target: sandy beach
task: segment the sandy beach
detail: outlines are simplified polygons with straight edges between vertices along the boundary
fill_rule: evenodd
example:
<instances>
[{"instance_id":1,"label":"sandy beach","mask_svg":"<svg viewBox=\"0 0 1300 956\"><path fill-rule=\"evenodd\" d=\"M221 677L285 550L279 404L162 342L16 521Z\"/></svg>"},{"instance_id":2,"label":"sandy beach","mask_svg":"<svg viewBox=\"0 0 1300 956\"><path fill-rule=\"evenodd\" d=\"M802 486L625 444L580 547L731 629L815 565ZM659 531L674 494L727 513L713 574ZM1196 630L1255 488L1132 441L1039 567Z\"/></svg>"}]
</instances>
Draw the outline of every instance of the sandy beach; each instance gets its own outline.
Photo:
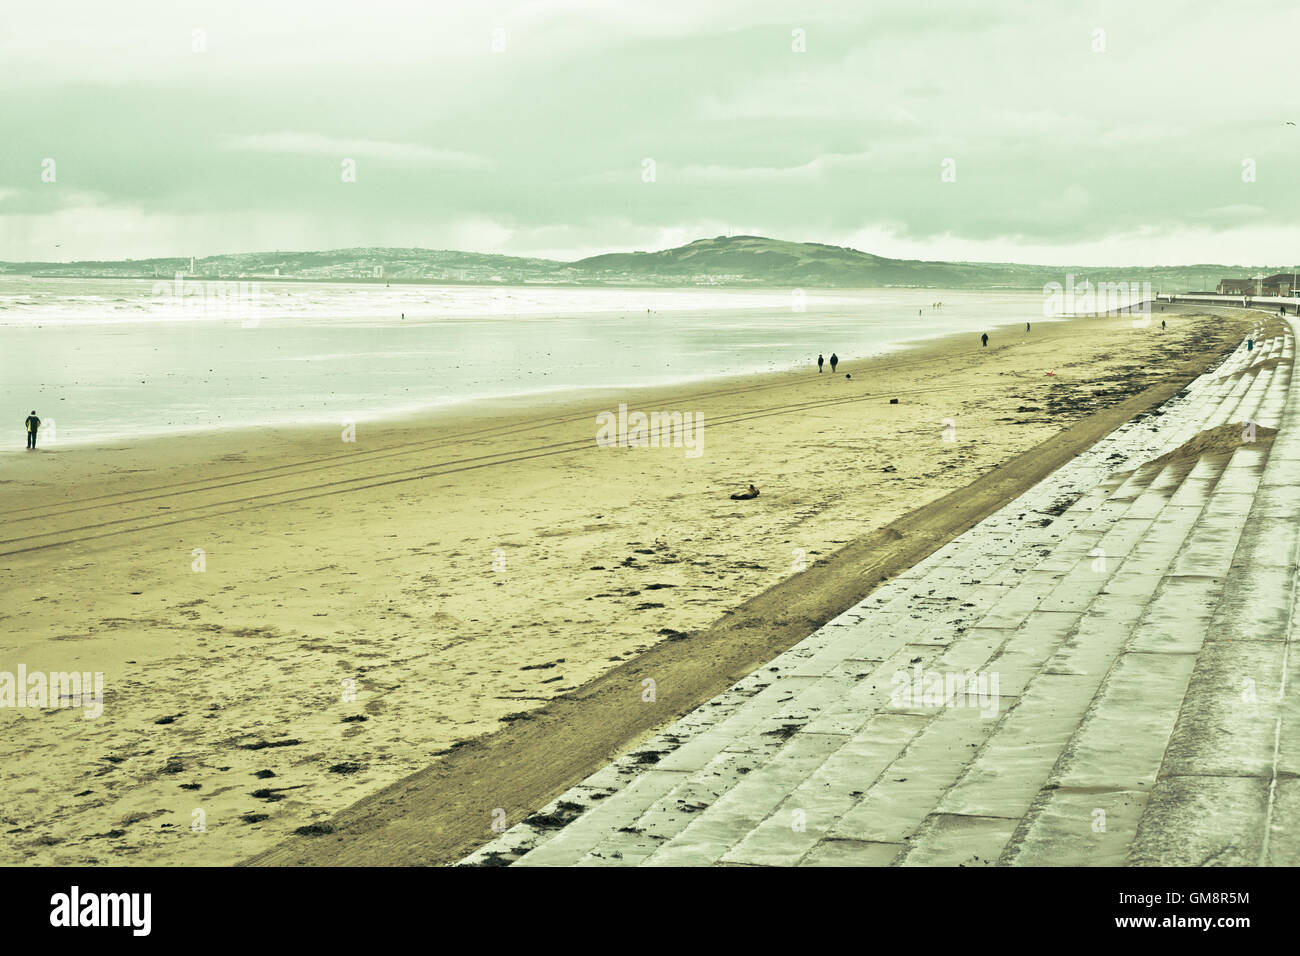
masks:
<instances>
[{"instance_id":1,"label":"sandy beach","mask_svg":"<svg viewBox=\"0 0 1300 956\"><path fill-rule=\"evenodd\" d=\"M237 430L101 446L44 449L4 461L0 671L103 673L103 714L91 720L75 707L0 708L0 815L3 864L231 864L254 856L493 732L527 723L527 714L559 698L582 700L583 687L657 647L689 648L689 639L779 584L808 575L809 616L870 592L876 580L816 579L816 570L908 513L966 487L1075 424L1193 377L1237 344L1249 319L1170 309L1142 328L1125 316L1036 325L1029 335L1002 329L985 350L971 337L938 340L874 361L844 360L836 374L805 370L684 386L491 401L387 423L342 428ZM596 416L626 410L697 415L696 447L601 447ZM704 658L690 690L662 689L663 712L641 722L661 726L734 674L735 661ZM527 768L500 763L497 784L510 824L531 807L509 789ZM540 790L561 791L581 768L558 761ZM607 756L628 740L594 731L594 748ZM762 491L755 501L730 500L751 481Z\"/></svg>"}]
</instances>

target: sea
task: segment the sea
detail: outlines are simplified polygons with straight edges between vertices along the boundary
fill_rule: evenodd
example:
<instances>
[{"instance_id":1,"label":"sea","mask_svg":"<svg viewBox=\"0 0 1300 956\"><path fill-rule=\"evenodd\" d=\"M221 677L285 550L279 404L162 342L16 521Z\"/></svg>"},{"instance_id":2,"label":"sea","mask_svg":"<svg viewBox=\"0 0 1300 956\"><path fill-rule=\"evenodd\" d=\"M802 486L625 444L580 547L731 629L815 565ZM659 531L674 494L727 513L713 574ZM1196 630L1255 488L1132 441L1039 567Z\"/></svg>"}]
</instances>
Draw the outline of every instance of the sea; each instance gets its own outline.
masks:
<instances>
[{"instance_id":1,"label":"sea","mask_svg":"<svg viewBox=\"0 0 1300 956\"><path fill-rule=\"evenodd\" d=\"M23 450L22 423L32 409L42 418L42 445L95 443L222 428L374 421L485 399L598 389L673 384L814 366L818 354L840 356L842 374L851 372L855 361L902 350L912 343L960 332L972 337L1048 320L1043 293L878 289L818 291L717 288L503 286L214 280L187 276L163 280L32 277L0 275L0 407L12 422L14 441L0 448Z\"/></svg>"}]
</instances>

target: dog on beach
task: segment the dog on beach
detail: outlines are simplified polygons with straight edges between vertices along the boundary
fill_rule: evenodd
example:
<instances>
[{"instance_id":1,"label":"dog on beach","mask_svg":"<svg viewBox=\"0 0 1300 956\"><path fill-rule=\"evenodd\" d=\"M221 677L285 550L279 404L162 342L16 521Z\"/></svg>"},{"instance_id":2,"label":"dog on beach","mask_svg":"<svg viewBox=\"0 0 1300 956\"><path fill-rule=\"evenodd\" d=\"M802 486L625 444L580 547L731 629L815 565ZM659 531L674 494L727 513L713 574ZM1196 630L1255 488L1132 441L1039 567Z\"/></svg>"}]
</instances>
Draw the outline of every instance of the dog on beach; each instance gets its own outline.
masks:
<instances>
[{"instance_id":1,"label":"dog on beach","mask_svg":"<svg viewBox=\"0 0 1300 956\"><path fill-rule=\"evenodd\" d=\"M743 492L733 494L730 496L732 500L749 500L755 498L759 495L759 490L755 485L750 484L747 490Z\"/></svg>"}]
</instances>

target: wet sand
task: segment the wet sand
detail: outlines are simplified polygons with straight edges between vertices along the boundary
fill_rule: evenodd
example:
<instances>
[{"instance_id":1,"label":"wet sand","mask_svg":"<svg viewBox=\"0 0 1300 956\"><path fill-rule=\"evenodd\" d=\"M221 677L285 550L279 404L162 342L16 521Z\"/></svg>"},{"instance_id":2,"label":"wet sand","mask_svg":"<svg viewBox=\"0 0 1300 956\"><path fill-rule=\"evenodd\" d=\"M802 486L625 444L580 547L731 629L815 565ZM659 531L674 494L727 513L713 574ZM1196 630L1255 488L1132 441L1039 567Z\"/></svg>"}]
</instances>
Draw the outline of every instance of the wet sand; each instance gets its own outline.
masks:
<instances>
[{"instance_id":1,"label":"wet sand","mask_svg":"<svg viewBox=\"0 0 1300 956\"><path fill-rule=\"evenodd\" d=\"M1020 490L996 469L1082 420L1132 411L1197 374L1238 341L1245 321L1169 311L1138 329L1127 316L1038 325L1030 336L1001 329L987 350L968 338L936 341L880 360L842 363L836 375L805 371L678 387L494 402L356 430L354 442L338 428L215 433L91 448L49 449L5 460L0 506L6 516L0 548L0 670L104 672L104 714L88 721L77 708L0 709L0 863L229 864L265 851L302 828L328 829L333 815L426 767L453 766L475 749L489 758L467 766L485 815L502 806L513 824L541 792L560 792L579 769L698 702L840 603L866 594L889 569L861 570L890 539L886 526L947 494L955 524ZM635 410L702 414L700 455L683 448L597 447L597 413ZM556 700L569 708L565 732L582 747L513 761L478 738L541 725L527 716ZM671 651L661 708L646 708L636 694L582 707L603 679ZM690 643L767 593L768 614L743 618L753 638L726 655ZM474 838L464 822L423 860L442 860ZM941 520L916 541L937 547L947 528ZM393 843L369 862L410 862ZM752 480L762 491L753 502L729 499Z\"/></svg>"}]
</instances>

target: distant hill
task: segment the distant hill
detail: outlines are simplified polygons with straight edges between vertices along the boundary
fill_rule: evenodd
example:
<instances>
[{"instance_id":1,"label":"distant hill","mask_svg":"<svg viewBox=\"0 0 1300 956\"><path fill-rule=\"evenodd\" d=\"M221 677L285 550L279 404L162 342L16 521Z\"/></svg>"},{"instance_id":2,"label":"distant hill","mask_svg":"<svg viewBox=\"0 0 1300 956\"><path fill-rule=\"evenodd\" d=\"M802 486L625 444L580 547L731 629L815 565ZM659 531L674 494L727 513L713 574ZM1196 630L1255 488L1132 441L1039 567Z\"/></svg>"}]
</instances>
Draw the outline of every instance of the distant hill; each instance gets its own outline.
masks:
<instances>
[{"instance_id":1,"label":"distant hill","mask_svg":"<svg viewBox=\"0 0 1300 956\"><path fill-rule=\"evenodd\" d=\"M822 287L885 287L1041 289L1048 282L1064 282L1068 272L1075 275L1076 281L1149 282L1165 291L1200 291L1207 282L1212 289L1222 277L1252 275L1261 268L1211 264L1182 267L1070 267L981 262L955 262L891 259L849 248L816 243L797 243L753 236L738 236L696 240L686 245L658 252L611 253L580 260L573 265L594 277L636 276L650 279L671 277L684 281L711 276L724 278L730 284L759 283L767 285Z\"/></svg>"},{"instance_id":2,"label":"distant hill","mask_svg":"<svg viewBox=\"0 0 1300 956\"><path fill-rule=\"evenodd\" d=\"M0 263L0 272L48 276L173 277L178 271L198 278L470 283L540 283L594 285L665 285L760 286L794 288L898 287L965 289L1042 289L1048 282L1064 282L1068 273L1078 282L1151 282L1154 291L1200 291L1214 288L1220 279L1281 271L1289 267L1204 265L1180 267L1089 268L980 262L953 262L892 259L850 248L816 243L799 243L754 236L719 236L656 252L608 253L571 262L534 258L415 248L368 247L314 252L239 253L198 258L169 258L110 261Z\"/></svg>"},{"instance_id":3,"label":"distant hill","mask_svg":"<svg viewBox=\"0 0 1300 956\"><path fill-rule=\"evenodd\" d=\"M992 283L998 286L1041 287L1040 275L1059 276L1059 270L1007 264L977 264L890 259L850 248L814 243L797 243L752 236L737 236L697 240L681 247L650 253L607 254L580 260L574 266L596 277L626 275L674 277L687 280L697 277L723 277L734 282L758 282L775 285L968 287Z\"/></svg>"}]
</instances>

